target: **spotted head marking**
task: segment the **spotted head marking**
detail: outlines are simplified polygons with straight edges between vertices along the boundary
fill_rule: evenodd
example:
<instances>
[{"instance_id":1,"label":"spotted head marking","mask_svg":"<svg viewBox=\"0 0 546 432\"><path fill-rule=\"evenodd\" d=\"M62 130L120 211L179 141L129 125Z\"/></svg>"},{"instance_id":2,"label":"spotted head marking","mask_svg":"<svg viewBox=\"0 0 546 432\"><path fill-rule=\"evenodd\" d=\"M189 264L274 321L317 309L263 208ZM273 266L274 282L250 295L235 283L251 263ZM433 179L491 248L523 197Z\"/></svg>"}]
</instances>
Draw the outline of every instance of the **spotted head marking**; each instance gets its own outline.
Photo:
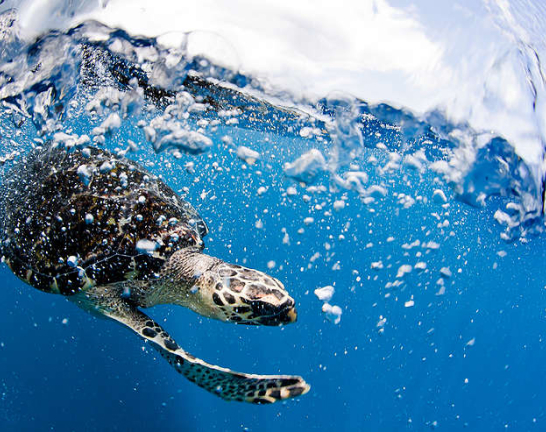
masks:
<instances>
[{"instance_id":1,"label":"spotted head marking","mask_svg":"<svg viewBox=\"0 0 546 432\"><path fill-rule=\"evenodd\" d=\"M215 269L216 274L212 299L215 304L222 310L227 320L245 324L270 325L279 325L294 322L297 318L294 301L290 296L280 281L262 272L240 266L222 262Z\"/></svg>"},{"instance_id":2,"label":"spotted head marking","mask_svg":"<svg viewBox=\"0 0 546 432\"><path fill-rule=\"evenodd\" d=\"M180 303L205 316L221 320L244 324L276 326L296 321L297 316L294 299L290 296L280 281L260 271L228 263L201 253L196 249L187 248L176 252L162 270L163 275L167 281L167 289L162 291L164 298L173 293L173 286L183 287L182 299Z\"/></svg>"}]
</instances>

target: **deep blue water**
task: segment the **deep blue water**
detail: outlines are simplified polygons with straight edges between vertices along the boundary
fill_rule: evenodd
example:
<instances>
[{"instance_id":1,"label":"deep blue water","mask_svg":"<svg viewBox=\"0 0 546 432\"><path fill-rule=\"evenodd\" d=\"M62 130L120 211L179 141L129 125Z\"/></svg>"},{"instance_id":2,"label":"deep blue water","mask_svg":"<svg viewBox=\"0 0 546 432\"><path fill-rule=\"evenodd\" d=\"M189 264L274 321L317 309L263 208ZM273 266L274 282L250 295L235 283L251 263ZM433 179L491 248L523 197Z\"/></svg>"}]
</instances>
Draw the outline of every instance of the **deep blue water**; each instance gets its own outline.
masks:
<instances>
[{"instance_id":1,"label":"deep blue water","mask_svg":"<svg viewBox=\"0 0 546 432\"><path fill-rule=\"evenodd\" d=\"M338 130L337 141L301 137L275 109L266 110L254 124L241 114L239 124L221 123L217 130L206 129L213 146L201 155L155 153L137 123L164 114L165 106L151 104L123 120L120 129L105 135L105 149L124 148L131 139L139 149L126 155L145 164L194 204L209 226L210 234L205 240L209 254L268 272L282 281L296 300L299 316L296 324L280 328L238 326L206 319L178 306L159 306L148 311L189 352L212 363L247 372L300 374L311 384L311 392L297 399L266 406L228 403L185 380L141 340L122 327L86 314L62 297L39 292L17 280L3 264L0 268L0 330L0 431L54 430L59 431L143 431L414 430L545 430L545 360L546 276L544 235L529 235L507 242L499 237L503 231L493 214L518 196L490 197L484 207L472 207L454 196L453 190L428 166L432 161L447 160L450 144L439 138L425 145L419 137L409 144L398 135L385 134L385 147L376 148L377 124L366 124L363 144L337 172L358 171L370 176L364 187L381 184L385 191L369 203L353 188L336 187L326 171L307 186L287 176L282 166L314 147L326 154L337 145L349 152L356 148L350 133L345 136ZM61 119L49 114L66 133L89 134L111 111L95 116L85 114L83 99L98 89L80 81L75 87L58 74L49 81L73 90L69 97L76 102ZM1 119L3 149L27 151L33 139L53 138L36 113L21 124L10 106L4 105ZM313 290L328 285L336 286L331 304L340 306L343 312L338 325L327 319ZM420 149L429 155L422 171L404 163L384 171L390 155L406 156ZM239 146L247 146L262 155L255 165L247 164L235 155ZM448 201L435 202L434 191L443 190ZM31 89L21 96L29 100L41 90ZM405 264L414 267L407 275L397 275ZM403 194L416 201L406 209ZM336 210L333 202L344 200L346 206ZM187 123L197 129L198 114ZM194 163L194 173L184 168L187 162ZM287 194L288 188L295 188L296 195Z\"/></svg>"}]
</instances>

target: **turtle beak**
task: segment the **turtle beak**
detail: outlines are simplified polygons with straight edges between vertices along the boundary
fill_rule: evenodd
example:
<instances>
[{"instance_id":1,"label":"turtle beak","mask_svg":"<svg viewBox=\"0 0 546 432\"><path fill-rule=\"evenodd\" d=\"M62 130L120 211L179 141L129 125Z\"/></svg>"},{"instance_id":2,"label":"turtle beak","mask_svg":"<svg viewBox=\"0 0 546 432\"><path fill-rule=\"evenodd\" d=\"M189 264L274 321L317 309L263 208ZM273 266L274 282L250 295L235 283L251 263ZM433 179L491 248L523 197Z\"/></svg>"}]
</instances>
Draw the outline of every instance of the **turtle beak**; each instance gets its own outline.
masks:
<instances>
[{"instance_id":1,"label":"turtle beak","mask_svg":"<svg viewBox=\"0 0 546 432\"><path fill-rule=\"evenodd\" d=\"M283 324L289 324L297 321L298 317L298 314L295 307L291 307L290 309L286 310L282 313L281 322Z\"/></svg>"},{"instance_id":2,"label":"turtle beak","mask_svg":"<svg viewBox=\"0 0 546 432\"><path fill-rule=\"evenodd\" d=\"M289 324L297 321L297 314L294 300L289 296L282 305L273 307L269 304L263 304L260 302L253 302L252 307L255 317L255 324L270 326L276 326Z\"/></svg>"}]
</instances>

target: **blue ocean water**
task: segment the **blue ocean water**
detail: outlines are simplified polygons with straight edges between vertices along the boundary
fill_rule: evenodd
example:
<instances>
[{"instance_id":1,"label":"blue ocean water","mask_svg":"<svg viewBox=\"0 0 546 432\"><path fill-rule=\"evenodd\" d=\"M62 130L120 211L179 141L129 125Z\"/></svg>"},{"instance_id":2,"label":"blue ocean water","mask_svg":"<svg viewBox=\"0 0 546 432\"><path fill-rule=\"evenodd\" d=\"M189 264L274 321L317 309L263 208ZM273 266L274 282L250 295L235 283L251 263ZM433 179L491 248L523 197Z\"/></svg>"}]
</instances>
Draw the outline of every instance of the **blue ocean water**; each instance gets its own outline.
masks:
<instances>
[{"instance_id":1,"label":"blue ocean water","mask_svg":"<svg viewBox=\"0 0 546 432\"><path fill-rule=\"evenodd\" d=\"M52 32L30 46L9 35L9 24L2 44L1 101L2 170L6 171L34 145L55 141L69 147L100 146L140 162L195 206L211 229L205 240L208 254L268 272L282 281L298 303L298 322L279 328L241 326L214 321L177 306L159 306L147 311L189 352L209 362L246 372L302 375L311 386L310 392L299 398L266 406L228 403L183 379L150 347L121 326L88 315L60 296L42 293L19 281L4 264L0 267L3 298L0 308L0 429L8 431L53 430L57 431L130 430L200 431L353 430L544 430L544 336L546 281L542 191L506 141L492 135L476 150L477 160L461 166L460 152L464 143L444 132L455 126L437 121L429 123L387 105L374 106L344 95L326 98L310 105L290 100L278 105L253 79L202 60L181 58L173 67L166 61L172 53L158 47L155 40L138 38L90 23L65 33ZM340 321L325 313L314 289L332 285L336 291L329 303L341 309Z\"/></svg>"}]
</instances>

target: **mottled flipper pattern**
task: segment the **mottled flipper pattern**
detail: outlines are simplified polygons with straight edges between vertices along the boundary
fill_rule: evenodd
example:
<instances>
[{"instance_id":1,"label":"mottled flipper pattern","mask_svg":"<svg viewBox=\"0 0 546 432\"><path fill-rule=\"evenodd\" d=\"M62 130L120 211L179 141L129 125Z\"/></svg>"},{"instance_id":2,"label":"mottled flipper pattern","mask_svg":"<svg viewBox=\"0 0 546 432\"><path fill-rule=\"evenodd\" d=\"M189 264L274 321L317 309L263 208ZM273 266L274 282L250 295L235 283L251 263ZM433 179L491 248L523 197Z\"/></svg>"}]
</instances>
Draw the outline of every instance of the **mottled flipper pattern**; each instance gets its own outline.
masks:
<instances>
[{"instance_id":1,"label":"mottled flipper pattern","mask_svg":"<svg viewBox=\"0 0 546 432\"><path fill-rule=\"evenodd\" d=\"M88 291L85 301L75 301L82 307L93 312L102 314L130 328L140 336L151 342L153 347L181 374L199 386L228 401L241 401L258 404L273 403L277 401L294 397L307 393L310 387L300 376L273 375L260 375L235 372L228 369L206 363L183 350L162 327L138 309L122 299L111 296L92 296Z\"/></svg>"}]
</instances>

